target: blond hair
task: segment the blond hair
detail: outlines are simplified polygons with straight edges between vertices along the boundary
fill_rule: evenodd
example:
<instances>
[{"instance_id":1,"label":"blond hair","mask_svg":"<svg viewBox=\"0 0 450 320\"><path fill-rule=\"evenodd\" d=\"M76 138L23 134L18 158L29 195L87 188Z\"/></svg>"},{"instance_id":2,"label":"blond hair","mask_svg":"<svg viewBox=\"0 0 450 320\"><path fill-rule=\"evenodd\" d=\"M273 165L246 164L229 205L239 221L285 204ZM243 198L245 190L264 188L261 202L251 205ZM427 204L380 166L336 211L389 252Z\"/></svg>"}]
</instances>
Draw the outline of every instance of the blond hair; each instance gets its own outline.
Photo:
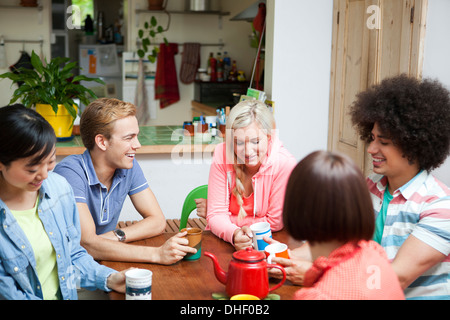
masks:
<instances>
[{"instance_id":1,"label":"blond hair","mask_svg":"<svg viewBox=\"0 0 450 320\"><path fill-rule=\"evenodd\" d=\"M240 207L238 218L240 220L246 217L247 213L243 207L243 201L244 187L242 181L244 174L244 168L245 164L238 163L236 155L234 151L234 138L233 134L234 130L247 127L248 126L255 122L262 131L269 137L272 135L272 130L275 129L275 121L271 111L269 109L264 103L258 100L247 100L239 103L231 109L231 111L227 119L226 127L227 131L227 158L233 165L236 175L235 180L236 184L232 191L235 196Z\"/></svg>"},{"instance_id":2,"label":"blond hair","mask_svg":"<svg viewBox=\"0 0 450 320\"><path fill-rule=\"evenodd\" d=\"M80 121L80 133L83 144L88 150L92 150L95 145L95 137L100 134L106 137L104 138L110 139L115 121L130 116L136 116L136 108L134 104L111 98L100 98L90 103L83 112Z\"/></svg>"}]
</instances>

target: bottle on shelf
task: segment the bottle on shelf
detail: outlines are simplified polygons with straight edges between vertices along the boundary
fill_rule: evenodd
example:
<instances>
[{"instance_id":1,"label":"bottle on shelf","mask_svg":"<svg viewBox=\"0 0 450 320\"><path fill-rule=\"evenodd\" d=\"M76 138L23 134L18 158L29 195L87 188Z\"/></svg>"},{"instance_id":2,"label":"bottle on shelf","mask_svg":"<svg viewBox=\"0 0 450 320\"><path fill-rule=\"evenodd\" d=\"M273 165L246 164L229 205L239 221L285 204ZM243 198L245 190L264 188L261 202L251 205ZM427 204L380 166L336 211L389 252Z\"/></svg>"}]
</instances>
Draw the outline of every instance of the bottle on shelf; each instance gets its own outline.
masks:
<instances>
[{"instance_id":1,"label":"bottle on shelf","mask_svg":"<svg viewBox=\"0 0 450 320\"><path fill-rule=\"evenodd\" d=\"M229 56L227 51L224 52L223 62L224 76L224 80L228 80L229 78L230 73L231 69L231 60Z\"/></svg>"},{"instance_id":2,"label":"bottle on shelf","mask_svg":"<svg viewBox=\"0 0 450 320\"><path fill-rule=\"evenodd\" d=\"M237 71L238 73L236 62L234 59L233 61L230 72L228 78L229 81L237 81L237 75L238 77Z\"/></svg>"},{"instance_id":3,"label":"bottle on shelf","mask_svg":"<svg viewBox=\"0 0 450 320\"><path fill-rule=\"evenodd\" d=\"M87 35L92 35L94 32L94 28L93 21L90 15L91 14L87 14L86 18L84 22L85 23L84 28L86 36Z\"/></svg>"},{"instance_id":4,"label":"bottle on shelf","mask_svg":"<svg viewBox=\"0 0 450 320\"><path fill-rule=\"evenodd\" d=\"M105 33L104 18L104 14L101 10L98 14L97 19L97 41L101 43L103 43L105 40Z\"/></svg>"},{"instance_id":5,"label":"bottle on shelf","mask_svg":"<svg viewBox=\"0 0 450 320\"><path fill-rule=\"evenodd\" d=\"M219 53L218 51L216 60L217 62L217 81L220 82L224 81L224 76L223 61L222 56L220 52Z\"/></svg>"},{"instance_id":6,"label":"bottle on shelf","mask_svg":"<svg viewBox=\"0 0 450 320\"><path fill-rule=\"evenodd\" d=\"M208 64L207 73L210 77L210 81L213 82L217 81L216 65L217 63L215 58L213 57L213 53L211 52L208 60Z\"/></svg>"}]
</instances>

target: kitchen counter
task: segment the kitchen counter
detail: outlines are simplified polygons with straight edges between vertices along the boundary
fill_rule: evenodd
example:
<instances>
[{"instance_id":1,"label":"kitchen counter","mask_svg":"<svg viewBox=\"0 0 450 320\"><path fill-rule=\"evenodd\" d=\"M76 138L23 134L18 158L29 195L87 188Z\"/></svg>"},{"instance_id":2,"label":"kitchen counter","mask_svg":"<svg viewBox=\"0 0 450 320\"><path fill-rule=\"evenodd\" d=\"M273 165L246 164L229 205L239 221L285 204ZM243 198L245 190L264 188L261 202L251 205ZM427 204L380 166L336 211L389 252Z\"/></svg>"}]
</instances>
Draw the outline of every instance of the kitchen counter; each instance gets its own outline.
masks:
<instances>
[{"instance_id":1,"label":"kitchen counter","mask_svg":"<svg viewBox=\"0 0 450 320\"><path fill-rule=\"evenodd\" d=\"M138 138L142 146L137 150L136 154L170 154L174 152L180 153L189 152L213 152L216 145L224 140L219 137L212 137L211 141L207 142L200 141L196 138L183 135L182 126L141 126ZM85 150L80 136L76 136L70 141L56 143L56 156L65 156L75 154L82 154Z\"/></svg>"}]
</instances>

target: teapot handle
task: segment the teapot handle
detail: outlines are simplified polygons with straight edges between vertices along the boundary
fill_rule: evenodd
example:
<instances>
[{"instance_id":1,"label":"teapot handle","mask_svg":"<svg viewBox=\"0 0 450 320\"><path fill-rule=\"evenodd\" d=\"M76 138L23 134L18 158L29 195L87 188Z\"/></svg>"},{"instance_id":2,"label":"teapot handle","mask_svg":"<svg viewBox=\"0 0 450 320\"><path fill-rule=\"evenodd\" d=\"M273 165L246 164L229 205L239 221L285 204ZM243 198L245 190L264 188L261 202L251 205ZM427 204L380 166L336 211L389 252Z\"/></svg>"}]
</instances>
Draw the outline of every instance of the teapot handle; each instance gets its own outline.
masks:
<instances>
[{"instance_id":1,"label":"teapot handle","mask_svg":"<svg viewBox=\"0 0 450 320\"><path fill-rule=\"evenodd\" d=\"M276 268L281 270L283 274L283 278L282 279L279 283L275 285L271 288L270 287L269 292L274 290L280 287L283 285L286 279L286 273L283 267L277 264L269 264L268 263L267 268Z\"/></svg>"}]
</instances>

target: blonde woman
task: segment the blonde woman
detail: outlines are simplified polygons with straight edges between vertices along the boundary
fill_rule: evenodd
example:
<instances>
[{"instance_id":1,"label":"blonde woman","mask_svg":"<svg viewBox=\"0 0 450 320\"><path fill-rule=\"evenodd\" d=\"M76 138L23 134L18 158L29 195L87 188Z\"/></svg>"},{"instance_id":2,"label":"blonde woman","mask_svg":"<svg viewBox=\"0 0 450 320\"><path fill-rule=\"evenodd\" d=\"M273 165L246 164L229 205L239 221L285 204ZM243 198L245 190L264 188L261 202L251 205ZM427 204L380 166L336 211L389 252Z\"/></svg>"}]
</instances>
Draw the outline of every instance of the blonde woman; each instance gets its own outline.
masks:
<instances>
[{"instance_id":1,"label":"blonde woman","mask_svg":"<svg viewBox=\"0 0 450 320\"><path fill-rule=\"evenodd\" d=\"M269 222L273 231L277 231L283 228L282 217L282 209L287 181L292 170L296 164L296 160L282 145L276 134L275 123L272 113L263 102L253 100L241 102L233 107L227 120L226 142L221 144L216 147L210 171L208 184L207 219L210 230L219 237L233 244L237 250L247 247L252 245L250 225L257 222L264 221Z\"/></svg>"}]
</instances>

